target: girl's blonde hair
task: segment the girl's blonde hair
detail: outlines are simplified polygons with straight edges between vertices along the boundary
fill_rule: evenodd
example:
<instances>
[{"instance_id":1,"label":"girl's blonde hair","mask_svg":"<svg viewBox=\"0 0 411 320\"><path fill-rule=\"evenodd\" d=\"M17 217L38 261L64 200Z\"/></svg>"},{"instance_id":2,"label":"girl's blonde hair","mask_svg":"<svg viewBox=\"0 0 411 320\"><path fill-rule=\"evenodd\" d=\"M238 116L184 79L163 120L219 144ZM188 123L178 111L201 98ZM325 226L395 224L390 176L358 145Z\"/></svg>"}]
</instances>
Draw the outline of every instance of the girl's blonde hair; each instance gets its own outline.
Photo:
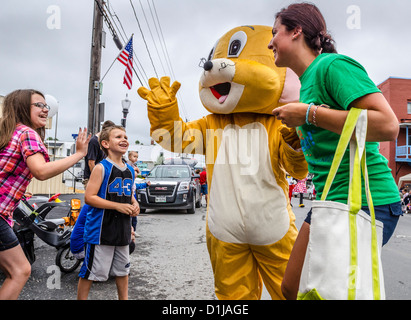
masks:
<instances>
[{"instance_id":1,"label":"girl's blonde hair","mask_svg":"<svg viewBox=\"0 0 411 320\"><path fill-rule=\"evenodd\" d=\"M3 103L2 116L0 120L0 149L2 149L8 145L10 141L18 123L31 127L39 134L42 140L44 140L45 134L45 128L34 129L31 119L31 99L32 95L37 94L45 98L42 92L31 89L22 89L20 90L16 90L6 95Z\"/></svg>"}]
</instances>

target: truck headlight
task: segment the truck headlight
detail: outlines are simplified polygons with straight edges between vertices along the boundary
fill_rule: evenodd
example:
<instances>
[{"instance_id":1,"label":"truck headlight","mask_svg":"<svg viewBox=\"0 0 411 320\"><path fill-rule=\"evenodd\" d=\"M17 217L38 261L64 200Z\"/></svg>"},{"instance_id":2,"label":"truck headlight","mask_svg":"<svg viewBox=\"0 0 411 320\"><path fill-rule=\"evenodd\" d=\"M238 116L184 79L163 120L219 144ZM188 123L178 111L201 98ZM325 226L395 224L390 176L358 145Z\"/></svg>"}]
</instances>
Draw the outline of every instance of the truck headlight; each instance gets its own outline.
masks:
<instances>
[{"instance_id":1,"label":"truck headlight","mask_svg":"<svg viewBox=\"0 0 411 320\"><path fill-rule=\"evenodd\" d=\"M181 182L179 186L178 191L188 191L189 189L189 182Z\"/></svg>"}]
</instances>

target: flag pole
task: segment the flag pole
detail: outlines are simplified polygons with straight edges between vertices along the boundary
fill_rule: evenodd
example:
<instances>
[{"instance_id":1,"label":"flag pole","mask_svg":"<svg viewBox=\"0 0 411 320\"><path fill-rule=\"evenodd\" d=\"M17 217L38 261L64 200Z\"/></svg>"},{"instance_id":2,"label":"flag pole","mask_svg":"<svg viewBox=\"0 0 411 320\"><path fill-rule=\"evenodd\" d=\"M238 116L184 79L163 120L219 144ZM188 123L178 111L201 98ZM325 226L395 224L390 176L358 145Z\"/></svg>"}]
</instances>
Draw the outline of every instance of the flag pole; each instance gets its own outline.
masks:
<instances>
[{"instance_id":1,"label":"flag pole","mask_svg":"<svg viewBox=\"0 0 411 320\"><path fill-rule=\"evenodd\" d=\"M133 37L134 33L133 33L129 39L125 44L123 47L120 51L120 52L114 60L104 75L100 81L101 82L103 81L105 77L108 73L120 55L124 49ZM134 67L133 68L134 70Z\"/></svg>"}]
</instances>

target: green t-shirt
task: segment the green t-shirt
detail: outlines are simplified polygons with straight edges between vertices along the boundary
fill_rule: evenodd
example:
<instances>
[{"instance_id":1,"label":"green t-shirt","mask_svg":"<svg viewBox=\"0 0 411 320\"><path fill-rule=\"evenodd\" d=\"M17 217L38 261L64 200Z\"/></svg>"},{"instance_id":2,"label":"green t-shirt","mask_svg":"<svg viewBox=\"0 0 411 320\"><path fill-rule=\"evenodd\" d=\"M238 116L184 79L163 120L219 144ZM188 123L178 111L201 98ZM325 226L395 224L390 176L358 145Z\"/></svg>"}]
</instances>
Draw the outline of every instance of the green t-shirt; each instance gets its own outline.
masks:
<instances>
[{"instance_id":1,"label":"green t-shirt","mask_svg":"<svg viewBox=\"0 0 411 320\"><path fill-rule=\"evenodd\" d=\"M365 70L359 63L346 56L338 54L328 54L324 53L317 57L300 78L301 84L300 101L304 103L325 104L333 109L348 110L353 101L363 96L380 91L370 79ZM340 136L327 130L311 125L305 124L297 129L308 166L309 172L314 174L313 182L318 193L317 198L321 196L331 165ZM366 142L366 156L369 175L370 188L374 205L384 205L400 201L399 193L386 158L379 153L379 142ZM327 200L347 203L349 180L349 147L345 154L328 195ZM363 205L367 206L366 198L363 185Z\"/></svg>"}]
</instances>

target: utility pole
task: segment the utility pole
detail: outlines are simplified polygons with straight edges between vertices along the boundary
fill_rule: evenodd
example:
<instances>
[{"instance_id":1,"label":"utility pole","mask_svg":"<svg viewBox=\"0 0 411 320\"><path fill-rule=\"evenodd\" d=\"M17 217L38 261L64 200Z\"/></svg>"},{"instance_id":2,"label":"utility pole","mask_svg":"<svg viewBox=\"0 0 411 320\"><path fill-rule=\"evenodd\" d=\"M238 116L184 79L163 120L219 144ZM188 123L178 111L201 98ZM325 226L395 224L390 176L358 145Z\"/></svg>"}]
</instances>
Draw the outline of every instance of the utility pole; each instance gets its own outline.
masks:
<instances>
[{"instance_id":1,"label":"utility pole","mask_svg":"<svg viewBox=\"0 0 411 320\"><path fill-rule=\"evenodd\" d=\"M100 130L99 109L100 87L101 67L102 45L103 16L102 10L103 6L103 0L94 0L94 11L93 26L91 50L90 67L89 96L88 101L89 101L88 108L88 132L94 135Z\"/></svg>"}]
</instances>

